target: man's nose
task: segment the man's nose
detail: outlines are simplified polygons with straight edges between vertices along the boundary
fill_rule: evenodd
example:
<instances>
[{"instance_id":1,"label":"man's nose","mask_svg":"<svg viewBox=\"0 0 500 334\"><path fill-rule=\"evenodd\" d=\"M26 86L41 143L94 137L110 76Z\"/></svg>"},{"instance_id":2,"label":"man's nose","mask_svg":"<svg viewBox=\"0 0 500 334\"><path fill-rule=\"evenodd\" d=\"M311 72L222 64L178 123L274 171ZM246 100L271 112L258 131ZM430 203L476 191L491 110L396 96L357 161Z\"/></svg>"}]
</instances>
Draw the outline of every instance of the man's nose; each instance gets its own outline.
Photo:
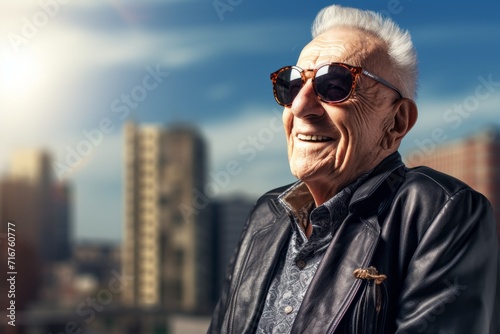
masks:
<instances>
[{"instance_id":1,"label":"man's nose","mask_svg":"<svg viewBox=\"0 0 500 334\"><path fill-rule=\"evenodd\" d=\"M295 98L290 108L295 117L301 118L316 117L323 115L325 111L321 104L321 102L314 92L313 84L311 79L308 79Z\"/></svg>"}]
</instances>

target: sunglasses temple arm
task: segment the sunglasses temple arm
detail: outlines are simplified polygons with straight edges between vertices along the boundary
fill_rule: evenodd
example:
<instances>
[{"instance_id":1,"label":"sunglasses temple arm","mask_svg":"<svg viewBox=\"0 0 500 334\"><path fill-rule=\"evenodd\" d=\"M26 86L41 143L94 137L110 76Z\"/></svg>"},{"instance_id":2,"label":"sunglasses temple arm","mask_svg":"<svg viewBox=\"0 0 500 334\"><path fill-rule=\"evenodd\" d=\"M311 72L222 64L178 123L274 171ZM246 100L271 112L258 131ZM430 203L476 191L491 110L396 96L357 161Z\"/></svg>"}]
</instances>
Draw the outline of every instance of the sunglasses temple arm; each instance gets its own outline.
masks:
<instances>
[{"instance_id":1,"label":"sunglasses temple arm","mask_svg":"<svg viewBox=\"0 0 500 334\"><path fill-rule=\"evenodd\" d=\"M395 91L399 94L400 98L404 98L403 97L400 91L393 85L387 81L365 70L363 70L362 73L363 74L384 85L389 88L394 90Z\"/></svg>"}]
</instances>

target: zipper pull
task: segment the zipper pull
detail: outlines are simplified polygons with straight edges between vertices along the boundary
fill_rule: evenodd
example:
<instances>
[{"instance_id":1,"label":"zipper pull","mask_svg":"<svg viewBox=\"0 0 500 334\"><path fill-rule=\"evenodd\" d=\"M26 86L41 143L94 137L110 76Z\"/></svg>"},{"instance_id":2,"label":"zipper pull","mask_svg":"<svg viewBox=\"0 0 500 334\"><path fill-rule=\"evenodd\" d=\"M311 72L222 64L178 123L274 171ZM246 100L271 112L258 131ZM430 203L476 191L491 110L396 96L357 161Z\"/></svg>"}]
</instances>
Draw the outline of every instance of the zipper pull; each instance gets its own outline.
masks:
<instances>
[{"instance_id":1,"label":"zipper pull","mask_svg":"<svg viewBox=\"0 0 500 334\"><path fill-rule=\"evenodd\" d=\"M380 274L378 272L376 268L372 266L371 267L363 269L364 268L359 268L354 270L353 274L354 274L355 278L359 279L374 280L374 281L376 285L380 285L387 277L386 275Z\"/></svg>"}]
</instances>

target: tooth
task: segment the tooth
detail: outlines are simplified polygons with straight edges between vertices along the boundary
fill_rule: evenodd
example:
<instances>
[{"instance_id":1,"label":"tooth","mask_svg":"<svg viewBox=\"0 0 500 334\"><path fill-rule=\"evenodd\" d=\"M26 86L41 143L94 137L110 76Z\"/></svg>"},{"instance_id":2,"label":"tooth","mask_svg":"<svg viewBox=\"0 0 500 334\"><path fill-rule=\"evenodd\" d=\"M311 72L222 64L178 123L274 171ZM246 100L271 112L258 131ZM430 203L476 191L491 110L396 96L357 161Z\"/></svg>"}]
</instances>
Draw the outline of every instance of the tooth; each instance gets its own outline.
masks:
<instances>
[{"instance_id":1,"label":"tooth","mask_svg":"<svg viewBox=\"0 0 500 334\"><path fill-rule=\"evenodd\" d=\"M297 137L298 139L306 141L327 141L331 138L325 136L317 135L312 135L298 134Z\"/></svg>"}]
</instances>

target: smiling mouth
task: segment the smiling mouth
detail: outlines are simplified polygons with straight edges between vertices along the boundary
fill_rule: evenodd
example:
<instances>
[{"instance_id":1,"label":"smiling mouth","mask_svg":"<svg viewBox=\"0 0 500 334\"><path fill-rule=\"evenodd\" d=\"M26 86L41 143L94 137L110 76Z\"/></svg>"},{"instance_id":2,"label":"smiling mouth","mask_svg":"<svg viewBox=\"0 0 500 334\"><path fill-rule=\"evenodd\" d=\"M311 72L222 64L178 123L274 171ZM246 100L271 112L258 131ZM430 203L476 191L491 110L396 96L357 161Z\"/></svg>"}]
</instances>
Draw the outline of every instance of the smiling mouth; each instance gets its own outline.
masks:
<instances>
[{"instance_id":1,"label":"smiling mouth","mask_svg":"<svg viewBox=\"0 0 500 334\"><path fill-rule=\"evenodd\" d=\"M332 141L333 139L329 137L317 135L311 135L297 134L297 138L302 141L315 142L325 142Z\"/></svg>"}]
</instances>

